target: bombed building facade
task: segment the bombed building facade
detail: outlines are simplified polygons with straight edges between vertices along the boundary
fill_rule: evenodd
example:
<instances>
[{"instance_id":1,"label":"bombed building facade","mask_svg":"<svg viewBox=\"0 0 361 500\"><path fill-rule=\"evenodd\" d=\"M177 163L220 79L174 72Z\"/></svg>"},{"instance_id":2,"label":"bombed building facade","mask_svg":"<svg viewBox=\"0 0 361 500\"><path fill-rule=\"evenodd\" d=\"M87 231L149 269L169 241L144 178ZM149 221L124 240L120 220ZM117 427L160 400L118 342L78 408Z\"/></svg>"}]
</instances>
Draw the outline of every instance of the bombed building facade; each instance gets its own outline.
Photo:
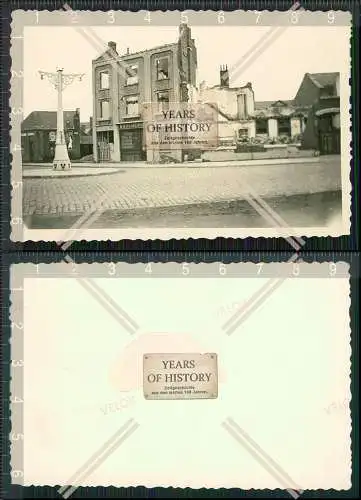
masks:
<instances>
[{"instance_id":1,"label":"bombed building facade","mask_svg":"<svg viewBox=\"0 0 361 500\"><path fill-rule=\"evenodd\" d=\"M171 102L187 102L192 88L196 86L197 53L194 40L191 36L191 29L183 23L179 28L178 40L173 43L133 53L128 49L125 54L118 54L116 43L109 42L107 51L92 62L93 86L93 140L95 161L146 161L151 162L159 160L156 156L158 152L146 147L144 127L143 103L156 103L159 111L168 110Z\"/></svg>"}]
</instances>

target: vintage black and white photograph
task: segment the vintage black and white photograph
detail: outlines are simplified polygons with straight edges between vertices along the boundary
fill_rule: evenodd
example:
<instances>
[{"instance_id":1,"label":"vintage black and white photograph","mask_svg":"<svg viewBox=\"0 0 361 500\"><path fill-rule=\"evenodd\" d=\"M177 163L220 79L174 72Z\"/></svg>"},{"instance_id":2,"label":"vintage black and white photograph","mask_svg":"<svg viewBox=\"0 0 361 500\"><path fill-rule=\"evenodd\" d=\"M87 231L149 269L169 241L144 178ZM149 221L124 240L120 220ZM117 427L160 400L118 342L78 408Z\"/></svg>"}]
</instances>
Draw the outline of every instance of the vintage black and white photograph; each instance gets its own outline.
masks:
<instances>
[{"instance_id":1,"label":"vintage black and white photograph","mask_svg":"<svg viewBox=\"0 0 361 500\"><path fill-rule=\"evenodd\" d=\"M72 239L99 240L136 238L284 236L320 236L349 234L350 214L350 16L345 12L312 13L295 10L283 26L277 20L282 13L268 13L273 19L262 24L262 13L252 22L242 23L242 13L228 13L225 19L205 25L200 11L168 23L158 24L144 20L142 25L122 23L122 14L89 12L83 20L81 12L18 12L13 16L12 71L12 109L21 109L21 113L12 112L13 184L21 183L21 201L13 188L13 217L21 217L23 226L21 234L13 228L13 240L67 240L71 229L76 229ZM228 21L232 15L238 16L238 23Z\"/></svg>"}]
</instances>

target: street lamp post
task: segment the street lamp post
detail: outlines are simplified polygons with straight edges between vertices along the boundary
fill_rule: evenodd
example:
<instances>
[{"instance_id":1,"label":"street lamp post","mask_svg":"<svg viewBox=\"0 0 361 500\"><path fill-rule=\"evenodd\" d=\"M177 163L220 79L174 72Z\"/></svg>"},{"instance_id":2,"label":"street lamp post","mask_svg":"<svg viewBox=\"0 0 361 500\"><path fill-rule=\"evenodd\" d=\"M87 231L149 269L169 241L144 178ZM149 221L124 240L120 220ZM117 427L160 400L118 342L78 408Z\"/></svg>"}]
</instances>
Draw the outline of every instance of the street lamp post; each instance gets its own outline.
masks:
<instances>
[{"instance_id":1,"label":"street lamp post","mask_svg":"<svg viewBox=\"0 0 361 500\"><path fill-rule=\"evenodd\" d=\"M65 170L71 168L71 162L69 157L65 138L64 127L64 119L62 99L62 94L65 88L72 83L75 79L82 80L83 74L64 74L62 69L58 69L56 73L52 73L41 71L39 71L41 79L47 78L56 90L58 95L57 112L57 122L56 141L55 154L53 162L53 170Z\"/></svg>"}]
</instances>

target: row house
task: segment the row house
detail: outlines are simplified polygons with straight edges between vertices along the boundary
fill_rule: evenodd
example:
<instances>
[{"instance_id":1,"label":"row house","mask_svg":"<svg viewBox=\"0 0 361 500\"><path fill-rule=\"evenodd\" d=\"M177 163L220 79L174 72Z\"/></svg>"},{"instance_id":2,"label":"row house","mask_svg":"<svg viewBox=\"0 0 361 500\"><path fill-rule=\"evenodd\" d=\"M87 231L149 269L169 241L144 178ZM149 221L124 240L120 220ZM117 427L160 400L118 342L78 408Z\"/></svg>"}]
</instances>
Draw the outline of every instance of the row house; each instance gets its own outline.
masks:
<instances>
[{"instance_id":1,"label":"row house","mask_svg":"<svg viewBox=\"0 0 361 500\"><path fill-rule=\"evenodd\" d=\"M302 139L302 147L306 149L318 149L321 154L340 154L341 148L341 129L340 106L340 74L336 72L330 73L307 73L305 74L294 100L296 105L307 105L310 107L308 116L307 125L304 131Z\"/></svg>"},{"instance_id":2,"label":"row house","mask_svg":"<svg viewBox=\"0 0 361 500\"><path fill-rule=\"evenodd\" d=\"M159 152L146 147L142 103L157 103L159 111L169 109L170 103L188 101L190 89L196 85L197 54L194 39L191 38L191 31L186 24L180 24L178 40L174 43L132 53L128 50L123 54L118 54L116 42L109 42L107 51L92 62L93 86L93 140L95 161L146 161L151 162L158 161Z\"/></svg>"}]
</instances>

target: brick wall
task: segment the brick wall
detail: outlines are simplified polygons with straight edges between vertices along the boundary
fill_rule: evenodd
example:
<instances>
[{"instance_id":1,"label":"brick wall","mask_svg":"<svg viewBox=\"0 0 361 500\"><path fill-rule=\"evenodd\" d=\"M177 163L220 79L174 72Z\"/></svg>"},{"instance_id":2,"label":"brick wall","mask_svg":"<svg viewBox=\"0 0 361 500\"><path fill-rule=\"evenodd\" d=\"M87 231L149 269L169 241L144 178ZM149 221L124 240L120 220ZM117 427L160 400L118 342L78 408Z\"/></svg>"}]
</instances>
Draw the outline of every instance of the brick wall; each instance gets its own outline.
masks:
<instances>
[{"instance_id":1,"label":"brick wall","mask_svg":"<svg viewBox=\"0 0 361 500\"><path fill-rule=\"evenodd\" d=\"M189 84L196 87L197 54L194 40L191 37L191 31L189 27L181 24L180 30L177 51L177 62L181 73L184 80Z\"/></svg>"}]
</instances>

